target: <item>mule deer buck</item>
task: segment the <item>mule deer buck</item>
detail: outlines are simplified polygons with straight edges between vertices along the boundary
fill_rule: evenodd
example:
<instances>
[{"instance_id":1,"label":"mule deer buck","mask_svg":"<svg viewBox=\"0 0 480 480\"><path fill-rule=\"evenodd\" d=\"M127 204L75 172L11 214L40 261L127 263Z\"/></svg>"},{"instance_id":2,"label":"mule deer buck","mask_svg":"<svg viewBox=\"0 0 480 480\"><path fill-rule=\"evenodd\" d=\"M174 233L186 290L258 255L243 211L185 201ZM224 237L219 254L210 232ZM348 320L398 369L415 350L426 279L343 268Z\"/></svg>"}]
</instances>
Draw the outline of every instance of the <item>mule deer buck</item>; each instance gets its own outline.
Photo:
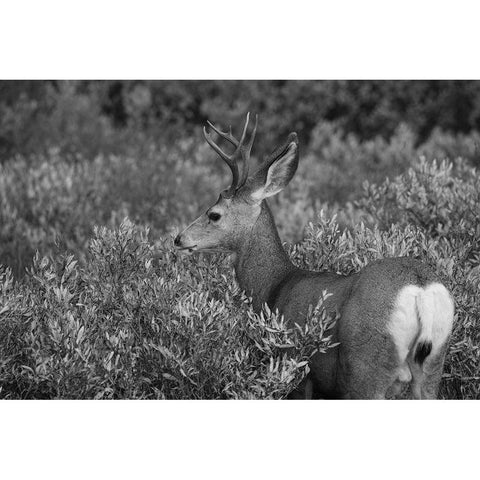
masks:
<instances>
[{"instance_id":1,"label":"mule deer buck","mask_svg":"<svg viewBox=\"0 0 480 480\"><path fill-rule=\"evenodd\" d=\"M221 193L216 203L175 238L175 247L186 252L226 252L231 253L239 286L252 298L254 310L259 311L266 302L272 311L276 309L289 321L304 325L309 306L316 306L323 292L331 294L324 304L327 310L340 316L334 327L333 339L339 346L314 355L310 361L310 372L302 387L292 396L298 398L352 398L383 399L397 396L408 387L413 398L436 398L453 321L454 309L452 297L428 266L412 258L387 258L373 262L357 273L346 276L334 273L302 270L293 265L283 247L266 199L276 194L286 187L297 170L299 154L297 134L291 133L284 144L267 157L254 174L249 177L249 159L257 128L257 119L247 142L248 114L240 140L233 137L231 129L224 133L208 121L211 130L235 147L232 155L227 154L215 143L205 127L204 134L207 142L228 165L233 176L231 186Z\"/></svg>"}]
</instances>

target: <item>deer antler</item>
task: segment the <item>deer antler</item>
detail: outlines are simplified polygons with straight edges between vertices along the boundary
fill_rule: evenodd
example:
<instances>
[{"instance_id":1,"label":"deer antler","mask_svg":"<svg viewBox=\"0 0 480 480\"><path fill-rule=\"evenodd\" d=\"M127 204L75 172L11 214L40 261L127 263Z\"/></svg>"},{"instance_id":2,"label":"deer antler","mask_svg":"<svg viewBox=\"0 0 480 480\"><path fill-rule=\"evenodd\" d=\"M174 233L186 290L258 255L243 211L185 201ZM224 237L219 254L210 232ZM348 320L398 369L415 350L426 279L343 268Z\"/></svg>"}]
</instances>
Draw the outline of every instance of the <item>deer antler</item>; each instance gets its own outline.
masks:
<instances>
[{"instance_id":1,"label":"deer antler","mask_svg":"<svg viewBox=\"0 0 480 480\"><path fill-rule=\"evenodd\" d=\"M246 135L249 122L250 113L247 113L246 120L240 140L238 140L233 136L231 126L228 133L220 130L208 121L208 125L221 137L225 139L235 147L235 151L230 155L226 154L213 140L211 136L204 127L203 131L206 141L219 156L225 161L232 171L232 183L226 194L227 197L231 197L237 189L244 185L248 176L249 164L250 155L256 133L258 121L258 114L256 116L254 129L247 144L245 144ZM238 161L240 158L242 161L242 170L240 175Z\"/></svg>"},{"instance_id":2,"label":"deer antler","mask_svg":"<svg viewBox=\"0 0 480 480\"><path fill-rule=\"evenodd\" d=\"M241 144L240 147L241 156L243 161L243 166L241 178L239 183L239 187L243 186L248 178L249 168L249 164L251 151L256 134L258 122L258 115L255 115L255 124L249 140L246 145ZM249 114L247 114L247 119L244 132L245 133L249 118Z\"/></svg>"}]
</instances>

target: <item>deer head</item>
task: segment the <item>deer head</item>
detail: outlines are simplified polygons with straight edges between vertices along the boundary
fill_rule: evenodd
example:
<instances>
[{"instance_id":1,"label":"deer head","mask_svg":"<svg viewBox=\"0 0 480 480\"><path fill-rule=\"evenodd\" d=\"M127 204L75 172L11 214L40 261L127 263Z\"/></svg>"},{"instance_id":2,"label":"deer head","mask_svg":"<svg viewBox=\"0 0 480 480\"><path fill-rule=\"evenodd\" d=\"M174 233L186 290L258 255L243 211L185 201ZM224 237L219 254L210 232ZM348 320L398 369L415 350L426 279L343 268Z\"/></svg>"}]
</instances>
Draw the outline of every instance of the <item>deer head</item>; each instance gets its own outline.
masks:
<instances>
[{"instance_id":1,"label":"deer head","mask_svg":"<svg viewBox=\"0 0 480 480\"><path fill-rule=\"evenodd\" d=\"M249 122L249 114L247 114L245 124L239 141L232 134L231 126L228 132L222 131L209 122L209 127L221 137L235 147L234 152L230 155L224 152L213 140L210 134L204 126L204 135L207 142L228 165L232 173L232 182L229 188L221 193L216 203L175 238L175 246L180 250L190 253L201 251L216 251L233 253L237 251L250 233L261 211L261 203L267 198L278 193L290 182L298 166L298 141L296 133L291 133L284 144L267 157L253 175L248 177L250 156L257 128L258 119L256 115L254 128L247 142L247 134Z\"/></svg>"}]
</instances>

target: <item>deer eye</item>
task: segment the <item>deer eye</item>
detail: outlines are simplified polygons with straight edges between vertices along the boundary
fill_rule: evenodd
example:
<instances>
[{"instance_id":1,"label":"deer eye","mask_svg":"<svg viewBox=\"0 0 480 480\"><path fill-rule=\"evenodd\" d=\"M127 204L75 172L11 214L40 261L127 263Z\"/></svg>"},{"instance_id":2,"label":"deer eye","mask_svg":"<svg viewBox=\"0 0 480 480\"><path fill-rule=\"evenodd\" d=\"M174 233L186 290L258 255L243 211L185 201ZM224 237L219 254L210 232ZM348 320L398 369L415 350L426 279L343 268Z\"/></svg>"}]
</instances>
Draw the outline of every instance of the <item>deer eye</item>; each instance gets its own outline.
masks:
<instances>
[{"instance_id":1,"label":"deer eye","mask_svg":"<svg viewBox=\"0 0 480 480\"><path fill-rule=\"evenodd\" d=\"M222 216L218 213L214 212L210 212L209 214L208 212L208 217L211 221L215 222L219 220L221 217Z\"/></svg>"}]
</instances>

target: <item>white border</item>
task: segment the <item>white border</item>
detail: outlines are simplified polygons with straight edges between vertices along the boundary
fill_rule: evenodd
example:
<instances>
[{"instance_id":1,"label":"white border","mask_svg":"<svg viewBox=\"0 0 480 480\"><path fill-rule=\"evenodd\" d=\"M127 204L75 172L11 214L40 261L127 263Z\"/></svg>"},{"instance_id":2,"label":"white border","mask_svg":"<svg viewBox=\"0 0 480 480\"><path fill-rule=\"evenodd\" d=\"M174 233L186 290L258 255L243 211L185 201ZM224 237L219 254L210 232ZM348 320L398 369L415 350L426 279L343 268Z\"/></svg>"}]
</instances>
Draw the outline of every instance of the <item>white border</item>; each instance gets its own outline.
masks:
<instances>
[{"instance_id":1,"label":"white border","mask_svg":"<svg viewBox=\"0 0 480 480\"><path fill-rule=\"evenodd\" d=\"M2 468L6 478L64 479L111 478L222 479L291 478L321 478L331 474L336 478L400 479L411 478L471 478L468 474L476 471L478 443L475 439L480 425L477 401L461 401L390 402L384 401L294 401L288 402L268 401L18 401L0 403ZM465 436L470 431L473 437Z\"/></svg>"},{"instance_id":2,"label":"white border","mask_svg":"<svg viewBox=\"0 0 480 480\"><path fill-rule=\"evenodd\" d=\"M36 0L2 4L0 78L69 78L180 79L253 78L318 79L339 78L480 78L478 56L478 19L473 2L370 1L277 1L243 0L228 7L225 0L158 2L138 0L131 2ZM478 402L80 402L38 401L34 402L0 402L2 470L6 478L209 478L300 478L330 476L337 478L466 478L476 458L480 418Z\"/></svg>"},{"instance_id":3,"label":"white border","mask_svg":"<svg viewBox=\"0 0 480 480\"><path fill-rule=\"evenodd\" d=\"M172 3L148 0L126 1L87 0L66 2L62 0L24 0L2 5L0 37L1 53L0 78L61 79L223 79L367 79L480 78L478 55L478 18L475 1L461 0L455 2L407 0L391 3L384 0L337 0L333 2L307 0L287 1L244 0L230 4L223 0L178 0Z\"/></svg>"}]
</instances>

